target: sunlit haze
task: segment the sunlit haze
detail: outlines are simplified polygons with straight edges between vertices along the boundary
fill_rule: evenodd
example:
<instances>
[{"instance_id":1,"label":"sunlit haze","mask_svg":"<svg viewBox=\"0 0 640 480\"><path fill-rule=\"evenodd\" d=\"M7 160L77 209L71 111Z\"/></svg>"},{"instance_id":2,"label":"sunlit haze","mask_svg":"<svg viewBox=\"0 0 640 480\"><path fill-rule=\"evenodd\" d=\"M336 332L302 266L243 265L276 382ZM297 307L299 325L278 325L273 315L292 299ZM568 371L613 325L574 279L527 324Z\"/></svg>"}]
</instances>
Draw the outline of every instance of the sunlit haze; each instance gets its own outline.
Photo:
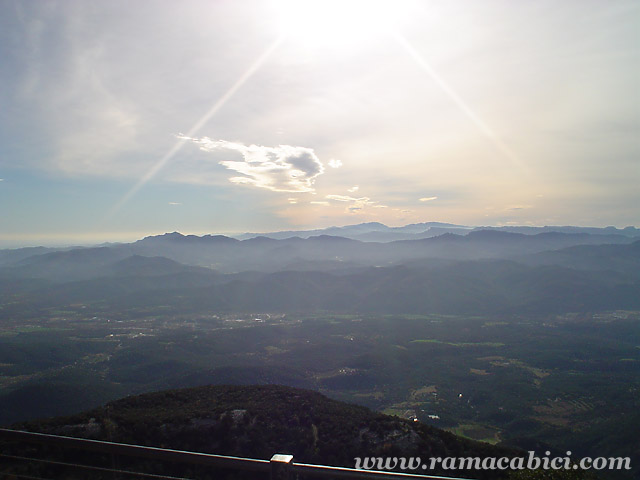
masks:
<instances>
[{"instance_id":1,"label":"sunlit haze","mask_svg":"<svg viewBox=\"0 0 640 480\"><path fill-rule=\"evenodd\" d=\"M640 135L640 57L640 4L636 1L361 1L102 1L5 1L0 2L0 46L2 57L0 100L0 246L126 241L161 232L232 233L303 229L377 221L392 226L431 221L476 225L640 225Z\"/></svg>"}]
</instances>

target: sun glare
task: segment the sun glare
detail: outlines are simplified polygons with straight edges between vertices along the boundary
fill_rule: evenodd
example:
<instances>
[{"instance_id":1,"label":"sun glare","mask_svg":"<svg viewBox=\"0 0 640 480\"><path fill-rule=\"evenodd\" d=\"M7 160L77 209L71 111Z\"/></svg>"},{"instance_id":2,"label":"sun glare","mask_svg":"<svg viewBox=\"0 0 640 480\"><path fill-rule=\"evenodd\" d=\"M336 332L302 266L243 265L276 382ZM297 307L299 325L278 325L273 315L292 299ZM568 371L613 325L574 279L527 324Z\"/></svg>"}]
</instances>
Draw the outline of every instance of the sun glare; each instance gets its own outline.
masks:
<instances>
[{"instance_id":1,"label":"sun glare","mask_svg":"<svg viewBox=\"0 0 640 480\"><path fill-rule=\"evenodd\" d=\"M369 42L375 38L386 35L395 28L405 10L402 2L354 0L279 0L278 5L281 31L287 39L306 47L353 47Z\"/></svg>"}]
</instances>

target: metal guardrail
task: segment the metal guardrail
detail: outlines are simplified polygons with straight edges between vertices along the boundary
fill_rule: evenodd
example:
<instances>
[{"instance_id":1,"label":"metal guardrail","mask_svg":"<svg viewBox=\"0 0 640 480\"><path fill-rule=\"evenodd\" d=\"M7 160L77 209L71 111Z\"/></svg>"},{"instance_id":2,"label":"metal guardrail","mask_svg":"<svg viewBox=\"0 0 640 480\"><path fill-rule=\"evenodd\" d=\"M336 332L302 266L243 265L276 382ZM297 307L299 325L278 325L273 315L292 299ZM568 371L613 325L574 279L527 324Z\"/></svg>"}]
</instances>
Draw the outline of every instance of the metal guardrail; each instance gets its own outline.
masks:
<instances>
[{"instance_id":1,"label":"metal guardrail","mask_svg":"<svg viewBox=\"0 0 640 480\"><path fill-rule=\"evenodd\" d=\"M286 480L293 479L298 475L328 478L339 478L373 480L470 480L461 478L379 471L298 463L294 463L292 455L276 454L269 460L265 460L219 455L119 443L47 434L0 428L0 438L5 440L41 444L58 447L161 461L245 471L261 472L270 475L271 480ZM49 463L111 471L111 469L51 461L44 459L29 458L4 455L8 458L25 459ZM125 472L149 477L172 478L138 472Z\"/></svg>"}]
</instances>

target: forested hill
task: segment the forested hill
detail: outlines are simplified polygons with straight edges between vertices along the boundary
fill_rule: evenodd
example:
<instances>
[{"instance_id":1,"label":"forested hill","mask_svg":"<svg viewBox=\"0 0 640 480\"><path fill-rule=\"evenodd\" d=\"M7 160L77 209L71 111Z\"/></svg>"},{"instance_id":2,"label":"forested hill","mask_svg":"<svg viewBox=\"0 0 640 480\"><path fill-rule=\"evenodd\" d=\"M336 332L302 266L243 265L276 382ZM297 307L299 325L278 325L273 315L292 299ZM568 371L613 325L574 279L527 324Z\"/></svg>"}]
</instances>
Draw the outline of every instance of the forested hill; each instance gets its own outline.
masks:
<instances>
[{"instance_id":1,"label":"forested hill","mask_svg":"<svg viewBox=\"0 0 640 480\"><path fill-rule=\"evenodd\" d=\"M366 408L332 400L316 392L275 385L263 386L209 386L165 391L129 397L109 403L102 407L69 417L61 417L16 425L17 428L56 434L211 453L267 459L275 453L293 454L296 462L354 467L354 456L419 456L424 459L433 456L513 456L514 451L464 439L434 427L374 412ZM481 472L467 472L473 478L499 478L494 471L489 477Z\"/></svg>"}]
</instances>

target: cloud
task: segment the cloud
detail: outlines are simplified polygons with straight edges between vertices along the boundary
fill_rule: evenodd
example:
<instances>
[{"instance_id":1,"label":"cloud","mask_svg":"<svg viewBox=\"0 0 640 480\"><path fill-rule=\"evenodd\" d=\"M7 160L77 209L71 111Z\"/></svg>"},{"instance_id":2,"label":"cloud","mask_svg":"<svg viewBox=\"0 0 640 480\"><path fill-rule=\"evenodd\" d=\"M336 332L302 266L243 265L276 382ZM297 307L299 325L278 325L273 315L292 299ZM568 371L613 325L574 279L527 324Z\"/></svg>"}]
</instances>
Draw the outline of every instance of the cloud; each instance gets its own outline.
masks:
<instances>
[{"instance_id":1,"label":"cloud","mask_svg":"<svg viewBox=\"0 0 640 480\"><path fill-rule=\"evenodd\" d=\"M229 178L232 183L253 186L279 192L293 192L298 193L313 192L315 179L325 171L324 166L311 148L297 146L281 145L274 147L255 145L250 145L222 140L213 140L207 137L197 139L181 136L179 138L190 140L199 145L201 150L212 152L220 150L229 150L238 152L243 156L243 161L228 160L220 161L219 164L242 175Z\"/></svg>"},{"instance_id":2,"label":"cloud","mask_svg":"<svg viewBox=\"0 0 640 480\"><path fill-rule=\"evenodd\" d=\"M173 206L177 206L182 205L182 203L176 202L168 202L169 205Z\"/></svg>"},{"instance_id":3,"label":"cloud","mask_svg":"<svg viewBox=\"0 0 640 480\"><path fill-rule=\"evenodd\" d=\"M354 193L358 191L360 186L356 185L352 187L347 190L349 193Z\"/></svg>"},{"instance_id":4,"label":"cloud","mask_svg":"<svg viewBox=\"0 0 640 480\"><path fill-rule=\"evenodd\" d=\"M2 178L0 178L0 182L3 182L5 180Z\"/></svg>"},{"instance_id":5,"label":"cloud","mask_svg":"<svg viewBox=\"0 0 640 480\"><path fill-rule=\"evenodd\" d=\"M341 160L335 159L330 159L328 163L328 165L332 168L340 168L343 164Z\"/></svg>"},{"instance_id":6,"label":"cloud","mask_svg":"<svg viewBox=\"0 0 640 480\"><path fill-rule=\"evenodd\" d=\"M289 204L297 204L298 202L299 201L295 198L288 198L287 200Z\"/></svg>"},{"instance_id":7,"label":"cloud","mask_svg":"<svg viewBox=\"0 0 640 480\"><path fill-rule=\"evenodd\" d=\"M433 197L424 197L419 199L420 202L427 202L436 200L439 197L435 196L431 196Z\"/></svg>"},{"instance_id":8,"label":"cloud","mask_svg":"<svg viewBox=\"0 0 640 480\"><path fill-rule=\"evenodd\" d=\"M330 204L329 202L325 201L311 201L310 204L318 205L329 206Z\"/></svg>"},{"instance_id":9,"label":"cloud","mask_svg":"<svg viewBox=\"0 0 640 480\"><path fill-rule=\"evenodd\" d=\"M369 199L366 197L362 197L362 199L357 199L353 197L341 195L337 195L331 194L326 196L327 199L339 201L343 202L347 202L360 200L364 200L368 201Z\"/></svg>"},{"instance_id":10,"label":"cloud","mask_svg":"<svg viewBox=\"0 0 640 480\"><path fill-rule=\"evenodd\" d=\"M349 196L341 195L336 195L332 194L330 195L326 195L326 199L342 202L347 202L352 204L347 207L347 211L352 212L356 212L361 210L367 206L371 206L375 208L386 208L386 205L381 205L376 201L371 200L369 197L360 197L358 198Z\"/></svg>"}]
</instances>

